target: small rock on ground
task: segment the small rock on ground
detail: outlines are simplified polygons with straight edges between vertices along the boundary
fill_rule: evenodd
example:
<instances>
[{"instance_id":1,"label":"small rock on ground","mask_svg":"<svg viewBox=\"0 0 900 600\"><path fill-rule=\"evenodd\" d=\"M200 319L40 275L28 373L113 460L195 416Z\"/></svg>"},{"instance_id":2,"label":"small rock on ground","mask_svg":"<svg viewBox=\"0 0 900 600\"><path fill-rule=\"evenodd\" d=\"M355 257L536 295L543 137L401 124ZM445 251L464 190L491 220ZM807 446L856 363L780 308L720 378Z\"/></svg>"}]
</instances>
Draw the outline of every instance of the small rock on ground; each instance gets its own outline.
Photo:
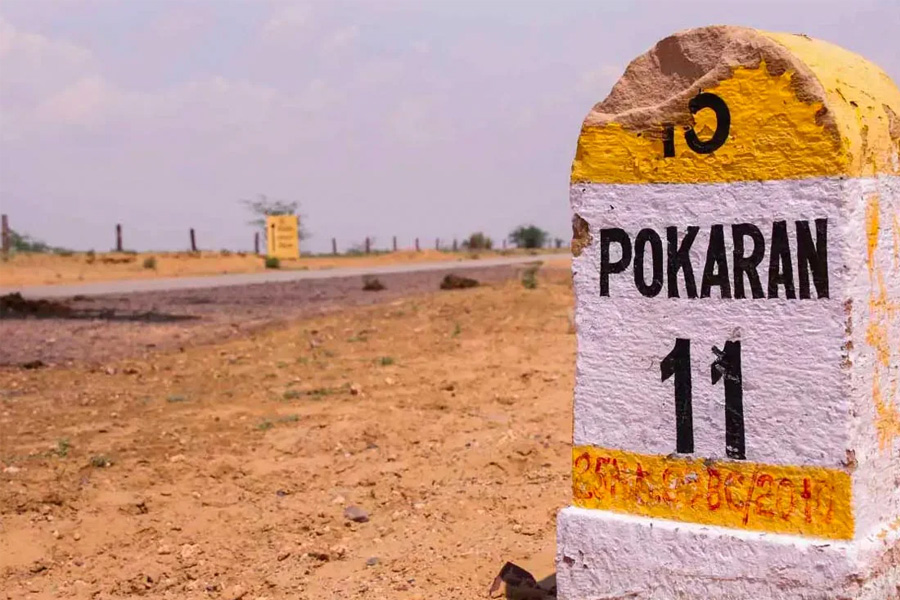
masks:
<instances>
[{"instance_id":1,"label":"small rock on ground","mask_svg":"<svg viewBox=\"0 0 900 600\"><path fill-rule=\"evenodd\" d=\"M357 506L348 506L344 511L344 517L351 521L359 523L364 523L369 521L369 515L365 510Z\"/></svg>"}]
</instances>

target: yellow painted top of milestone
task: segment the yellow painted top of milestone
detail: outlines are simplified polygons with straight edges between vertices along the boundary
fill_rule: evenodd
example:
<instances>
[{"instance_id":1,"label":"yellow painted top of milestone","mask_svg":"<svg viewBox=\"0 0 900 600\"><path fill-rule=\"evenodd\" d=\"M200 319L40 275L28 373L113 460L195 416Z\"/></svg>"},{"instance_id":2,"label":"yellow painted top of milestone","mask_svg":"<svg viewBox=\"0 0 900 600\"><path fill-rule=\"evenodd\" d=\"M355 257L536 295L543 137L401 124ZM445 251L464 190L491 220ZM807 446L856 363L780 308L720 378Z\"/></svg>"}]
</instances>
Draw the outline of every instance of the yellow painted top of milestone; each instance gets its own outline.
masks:
<instances>
[{"instance_id":1,"label":"yellow painted top of milestone","mask_svg":"<svg viewBox=\"0 0 900 600\"><path fill-rule=\"evenodd\" d=\"M789 179L830 176L868 176L878 174L900 174L900 90L882 70L864 58L832 44L801 35L770 33L745 28L717 26L683 31L661 41L651 51L633 60L605 100L594 107L584 121L572 169L572 182L625 183L683 183Z\"/></svg>"}]
</instances>

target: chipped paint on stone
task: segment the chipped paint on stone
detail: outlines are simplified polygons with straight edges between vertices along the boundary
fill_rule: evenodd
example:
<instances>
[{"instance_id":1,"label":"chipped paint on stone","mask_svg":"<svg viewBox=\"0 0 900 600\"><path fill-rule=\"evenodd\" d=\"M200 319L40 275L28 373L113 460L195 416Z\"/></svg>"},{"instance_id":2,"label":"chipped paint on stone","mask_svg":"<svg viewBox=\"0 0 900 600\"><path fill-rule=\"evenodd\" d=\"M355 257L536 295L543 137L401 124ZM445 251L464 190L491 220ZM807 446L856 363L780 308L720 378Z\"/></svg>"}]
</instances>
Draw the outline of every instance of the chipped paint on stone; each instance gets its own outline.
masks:
<instances>
[{"instance_id":1,"label":"chipped paint on stone","mask_svg":"<svg viewBox=\"0 0 900 600\"><path fill-rule=\"evenodd\" d=\"M586 125L581 133L572 170L572 182L628 183L766 180L835 175L845 172L847 160L834 136L816 117L823 105L798 103L792 84L792 73L786 73L772 77L763 64L757 69L739 68L734 70L732 77L707 90L725 100L731 112L731 130L736 132L720 150L712 154L698 154L689 149L682 136L683 127L675 131L675 157L665 157L663 135L664 123L659 123L655 131L635 132L615 122L600 126ZM694 128L701 134L715 129L715 118L708 109L695 114ZM757 93L748 96L748 89Z\"/></svg>"},{"instance_id":2,"label":"chipped paint on stone","mask_svg":"<svg viewBox=\"0 0 900 600\"><path fill-rule=\"evenodd\" d=\"M732 36L736 41L725 48L750 44L753 49L739 53L741 64L697 61L693 84L672 91L673 96L650 108L643 103L659 100L641 98L635 91L628 91L629 105L618 102L616 115L599 112L602 104L588 115L582 128L572 168L572 182L633 183L665 182L674 183L784 179L836 176L865 176L880 173L900 174L900 140L896 115L900 110L900 91L883 71L860 56L826 42L795 35L759 32L742 28L708 28L716 31L715 38ZM702 91L720 96L730 109L732 134L725 145L710 154L696 154L685 144L684 130L693 128L701 139L715 130L716 121L711 110L702 110L692 115L686 109L689 99ZM665 156L666 125L674 126L674 156ZM684 56L682 62L697 60L695 56ZM784 56L785 49L793 61Z\"/></svg>"},{"instance_id":3,"label":"chipped paint on stone","mask_svg":"<svg viewBox=\"0 0 900 600\"><path fill-rule=\"evenodd\" d=\"M592 243L593 239L590 232L589 224L581 216L576 213L573 217L572 223L573 231L572 245L571 246L573 256L577 257L581 255L582 251Z\"/></svg>"},{"instance_id":4,"label":"chipped paint on stone","mask_svg":"<svg viewBox=\"0 0 900 600\"><path fill-rule=\"evenodd\" d=\"M870 176L881 173L900 174L900 124L895 116L900 109L900 91L887 74L874 64L862 57L836 45L802 36L782 33L765 33L764 35L782 45L807 66L825 90L825 105L835 120L847 160L843 174L851 176Z\"/></svg>"}]
</instances>

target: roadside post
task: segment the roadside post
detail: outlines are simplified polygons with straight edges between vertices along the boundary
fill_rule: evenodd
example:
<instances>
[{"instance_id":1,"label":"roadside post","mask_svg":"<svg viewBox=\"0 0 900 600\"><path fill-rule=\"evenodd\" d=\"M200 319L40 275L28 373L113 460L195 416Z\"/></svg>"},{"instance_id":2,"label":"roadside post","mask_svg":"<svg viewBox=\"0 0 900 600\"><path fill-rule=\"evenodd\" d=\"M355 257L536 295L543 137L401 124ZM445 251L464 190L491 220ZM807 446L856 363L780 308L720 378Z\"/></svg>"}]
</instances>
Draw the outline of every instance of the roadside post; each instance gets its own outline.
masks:
<instances>
[{"instance_id":1,"label":"roadside post","mask_svg":"<svg viewBox=\"0 0 900 600\"><path fill-rule=\"evenodd\" d=\"M268 215L266 219L266 234L267 256L282 259L294 259L299 258L299 224L297 215Z\"/></svg>"},{"instance_id":2,"label":"roadside post","mask_svg":"<svg viewBox=\"0 0 900 600\"><path fill-rule=\"evenodd\" d=\"M3 256L6 257L9 255L11 243L10 238L10 234L8 221L8 217L5 213L0 216L0 251L2 251Z\"/></svg>"},{"instance_id":3,"label":"roadside post","mask_svg":"<svg viewBox=\"0 0 900 600\"><path fill-rule=\"evenodd\" d=\"M607 97L586 116L579 138L571 175L572 242L578 347L574 405L572 503L558 517L557 581L560 600L595 600L602 598L729 600L883 600L900 597L900 164L900 90L876 65L842 48L801 35L776 34L735 27L709 27L676 33L633 61Z\"/></svg>"}]
</instances>

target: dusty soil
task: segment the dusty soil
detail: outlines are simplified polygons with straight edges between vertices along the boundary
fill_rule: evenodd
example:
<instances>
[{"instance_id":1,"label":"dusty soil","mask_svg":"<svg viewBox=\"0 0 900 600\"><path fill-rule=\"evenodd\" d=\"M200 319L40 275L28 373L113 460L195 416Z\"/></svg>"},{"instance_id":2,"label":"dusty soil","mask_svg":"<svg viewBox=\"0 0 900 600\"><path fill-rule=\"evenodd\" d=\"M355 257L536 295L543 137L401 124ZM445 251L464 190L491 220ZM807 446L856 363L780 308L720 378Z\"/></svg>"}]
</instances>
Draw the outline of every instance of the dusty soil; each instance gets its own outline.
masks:
<instances>
[{"instance_id":1,"label":"dusty soil","mask_svg":"<svg viewBox=\"0 0 900 600\"><path fill-rule=\"evenodd\" d=\"M517 281L390 300L383 304L345 309L211 342L106 361L101 369L83 363L42 369L0 368L0 598L164 598L215 599L482 598L505 560L513 560L541 578L552 575L556 511L568 502L574 338L570 331L571 286L565 270L543 269L536 289L526 289ZM367 512L367 522L349 521L343 514L352 505ZM159 324L137 321L127 326L153 328Z\"/></svg>"},{"instance_id":2,"label":"dusty soil","mask_svg":"<svg viewBox=\"0 0 900 600\"><path fill-rule=\"evenodd\" d=\"M382 275L377 278L385 289L375 292L363 290L364 278L353 277L203 289L73 298L67 300L32 302L36 310L4 311L3 296L0 303L0 365L45 364L72 364L76 361L98 364L111 358L146 354L162 349L179 349L187 345L220 341L291 320L325 313L344 307L381 303L402 297L438 290L442 279L453 270ZM525 266L465 269L465 274L483 283L500 282L517 276Z\"/></svg>"},{"instance_id":3,"label":"dusty soil","mask_svg":"<svg viewBox=\"0 0 900 600\"><path fill-rule=\"evenodd\" d=\"M70 255L48 254L15 254L8 260L0 261L0 287L8 287L116 280L260 272L265 270L264 258L250 253L196 252L195 253L105 253L101 254L75 253ZM526 252L515 250L499 252L456 253L430 250L418 252L408 251L357 256L325 256L305 257L295 260L281 260L282 270L311 270L347 267L363 267L426 262L473 260L509 255L520 255ZM154 268L145 268L145 261L151 258L155 260Z\"/></svg>"}]
</instances>

